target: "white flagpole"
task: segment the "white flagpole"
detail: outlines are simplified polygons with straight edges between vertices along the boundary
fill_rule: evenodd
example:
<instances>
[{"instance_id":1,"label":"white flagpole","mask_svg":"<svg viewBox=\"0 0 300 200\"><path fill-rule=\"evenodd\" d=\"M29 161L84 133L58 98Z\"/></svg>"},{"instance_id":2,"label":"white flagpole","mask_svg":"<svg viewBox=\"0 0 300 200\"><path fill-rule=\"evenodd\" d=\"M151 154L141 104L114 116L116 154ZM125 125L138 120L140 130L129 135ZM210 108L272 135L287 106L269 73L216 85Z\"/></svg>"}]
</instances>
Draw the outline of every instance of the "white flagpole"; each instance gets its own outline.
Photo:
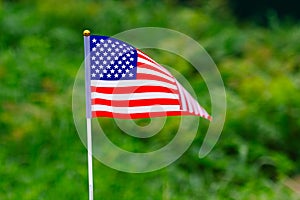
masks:
<instances>
[{"instance_id":1,"label":"white flagpole","mask_svg":"<svg viewBox=\"0 0 300 200\"><path fill-rule=\"evenodd\" d=\"M92 143L91 126L91 118L87 118L87 137L88 155L88 170L89 188L89 200L93 200L93 174L92 157Z\"/></svg>"},{"instance_id":2,"label":"white flagpole","mask_svg":"<svg viewBox=\"0 0 300 200\"><path fill-rule=\"evenodd\" d=\"M84 39L84 43L85 63L85 76L86 96L86 112L87 132L87 140L88 160L88 170L89 190L89 200L93 200L93 175L92 154L92 143L91 122L91 101L90 80L90 61L89 57L90 49L90 31L86 29L83 33Z\"/></svg>"}]
</instances>

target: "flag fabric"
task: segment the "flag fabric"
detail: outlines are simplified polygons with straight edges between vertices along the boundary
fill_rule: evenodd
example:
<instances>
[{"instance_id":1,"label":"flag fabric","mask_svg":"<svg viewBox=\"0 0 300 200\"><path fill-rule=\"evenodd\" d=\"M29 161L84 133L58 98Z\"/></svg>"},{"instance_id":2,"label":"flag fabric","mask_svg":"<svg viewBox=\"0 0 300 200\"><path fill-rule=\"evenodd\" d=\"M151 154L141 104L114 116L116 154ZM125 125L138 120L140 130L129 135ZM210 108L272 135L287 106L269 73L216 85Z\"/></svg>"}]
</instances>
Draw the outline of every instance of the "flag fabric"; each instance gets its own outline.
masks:
<instances>
[{"instance_id":1,"label":"flag fabric","mask_svg":"<svg viewBox=\"0 0 300 200\"><path fill-rule=\"evenodd\" d=\"M130 45L117 39L105 36L91 35L89 47L89 67L87 79L90 90L88 94L90 98L90 112L91 117L106 117L128 119L145 118L166 116L189 115L199 116L211 120L210 116L175 78L170 72L141 51Z\"/></svg>"}]
</instances>

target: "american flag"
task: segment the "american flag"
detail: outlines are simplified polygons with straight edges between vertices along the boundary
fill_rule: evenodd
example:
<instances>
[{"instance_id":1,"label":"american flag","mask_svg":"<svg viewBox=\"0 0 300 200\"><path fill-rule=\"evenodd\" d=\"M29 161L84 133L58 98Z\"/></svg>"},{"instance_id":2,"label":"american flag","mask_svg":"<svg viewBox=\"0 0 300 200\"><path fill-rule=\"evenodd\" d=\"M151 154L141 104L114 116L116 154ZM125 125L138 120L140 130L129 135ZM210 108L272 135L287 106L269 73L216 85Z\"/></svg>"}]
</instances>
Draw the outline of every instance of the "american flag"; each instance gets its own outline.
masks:
<instances>
[{"instance_id":1,"label":"american flag","mask_svg":"<svg viewBox=\"0 0 300 200\"><path fill-rule=\"evenodd\" d=\"M90 98L90 109L92 117L107 117L127 119L145 118L166 116L187 115L191 115L200 116L205 118L211 120L210 116L173 76L170 72L139 50L129 44L111 37L103 36L91 35L89 48L90 54L89 59L89 68L87 80L89 82L90 91L88 94Z\"/></svg>"}]
</instances>

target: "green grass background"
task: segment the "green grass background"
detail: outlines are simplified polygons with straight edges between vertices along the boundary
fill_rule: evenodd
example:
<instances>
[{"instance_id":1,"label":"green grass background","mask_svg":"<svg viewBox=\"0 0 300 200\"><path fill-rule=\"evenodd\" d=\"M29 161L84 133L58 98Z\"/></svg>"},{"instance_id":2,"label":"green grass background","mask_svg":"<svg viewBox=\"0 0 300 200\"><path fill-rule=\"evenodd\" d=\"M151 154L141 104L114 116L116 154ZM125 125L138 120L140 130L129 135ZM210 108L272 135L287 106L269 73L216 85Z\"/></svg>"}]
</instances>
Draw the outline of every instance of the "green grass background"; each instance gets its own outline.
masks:
<instances>
[{"instance_id":1,"label":"green grass background","mask_svg":"<svg viewBox=\"0 0 300 200\"><path fill-rule=\"evenodd\" d=\"M296 176L300 171L299 152L300 120L300 55L300 25L287 21L282 22L272 15L269 19L270 27L257 26L251 21L240 23L232 16L224 0L205 1L199 6L187 6L173 1L74 1L70 0L62 1L49 0L39 1L30 0L16 1L1 1L0 3L0 25L1 29L0 44L0 200L17 199L27 200L38 199L88 199L87 174L87 158L86 151L78 136L73 123L71 102L72 88L76 73L83 61L83 44L82 31L87 28L96 34L113 35L125 30L146 26L155 26L173 29L191 36L207 50L216 63L222 75L226 87L228 107L225 127L219 141L211 153L203 159L198 159L198 151L209 123L204 120L200 120L200 126L196 139L186 153L172 165L158 171L145 174L129 174L110 169L94 159L94 173L95 199L130 200L161 199L165 200L204 199L273 199L300 199L297 195L285 185L287 178ZM205 85L201 77L191 76L194 72L190 65L165 53L148 51L159 62L167 64L183 74L190 82L204 107L209 109L209 99ZM105 119L103 123L104 127L114 127L111 137L117 142L122 136L112 120ZM156 139L159 144L168 141L172 136L161 136ZM128 142L123 148L134 149L134 141ZM137 147L147 148L147 143L143 143ZM165 131L172 131L172 126L168 125Z\"/></svg>"}]
</instances>

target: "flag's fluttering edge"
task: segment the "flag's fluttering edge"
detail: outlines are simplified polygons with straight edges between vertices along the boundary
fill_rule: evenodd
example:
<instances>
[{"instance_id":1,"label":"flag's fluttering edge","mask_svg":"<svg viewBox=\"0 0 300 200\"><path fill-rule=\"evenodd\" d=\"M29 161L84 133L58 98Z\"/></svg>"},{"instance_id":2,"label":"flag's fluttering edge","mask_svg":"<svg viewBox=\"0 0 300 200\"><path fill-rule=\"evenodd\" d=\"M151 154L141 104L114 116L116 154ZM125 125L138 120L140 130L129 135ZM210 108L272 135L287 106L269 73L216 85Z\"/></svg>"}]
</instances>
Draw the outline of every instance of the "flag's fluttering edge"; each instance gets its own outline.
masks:
<instances>
[{"instance_id":1,"label":"flag's fluttering edge","mask_svg":"<svg viewBox=\"0 0 300 200\"><path fill-rule=\"evenodd\" d=\"M90 108L87 114L92 117L107 117L129 119L157 117L165 116L188 115L200 116L205 118L211 120L210 116L175 78L170 72L149 57L141 51L130 45L114 38L103 36L91 35L89 39L90 43L88 48L90 52L89 57L89 68L86 79L90 88L88 93Z\"/></svg>"}]
</instances>

